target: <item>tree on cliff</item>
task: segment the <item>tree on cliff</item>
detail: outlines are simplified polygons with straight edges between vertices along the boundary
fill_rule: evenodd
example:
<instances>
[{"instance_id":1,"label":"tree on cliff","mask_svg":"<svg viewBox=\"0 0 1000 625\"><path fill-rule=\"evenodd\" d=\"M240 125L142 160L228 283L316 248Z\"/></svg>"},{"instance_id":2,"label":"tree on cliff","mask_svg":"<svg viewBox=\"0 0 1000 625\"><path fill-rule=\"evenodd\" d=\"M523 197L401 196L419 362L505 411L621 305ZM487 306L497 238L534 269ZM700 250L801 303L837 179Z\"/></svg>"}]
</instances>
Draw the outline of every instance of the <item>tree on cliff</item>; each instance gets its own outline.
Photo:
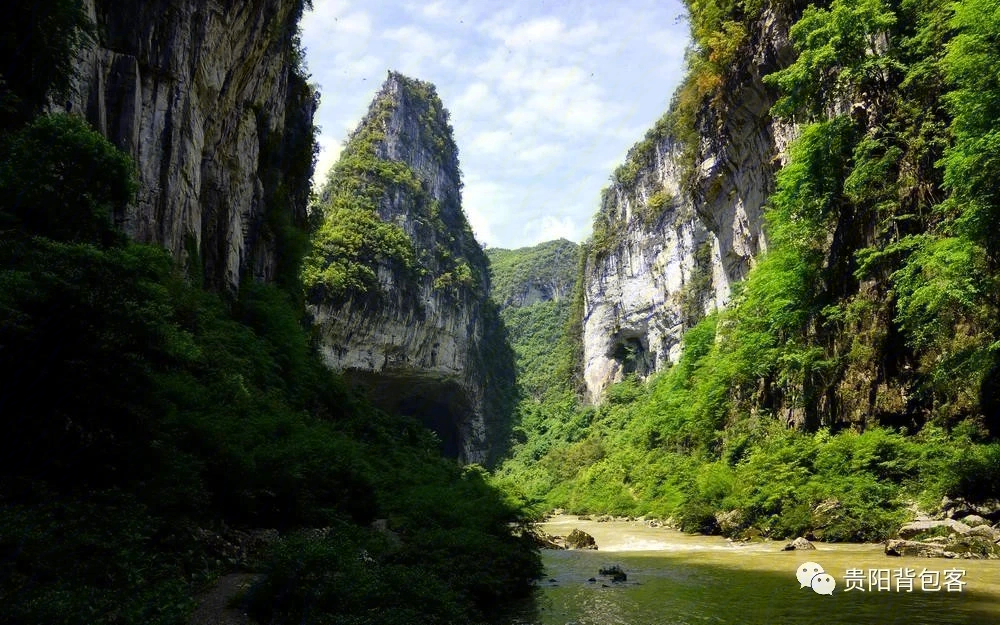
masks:
<instances>
[{"instance_id":1,"label":"tree on cliff","mask_svg":"<svg viewBox=\"0 0 1000 625\"><path fill-rule=\"evenodd\" d=\"M90 41L94 28L86 13L82 0L13 0L6 7L0 29L0 130L6 130L26 122L43 108L50 97L58 101L65 99L71 89L73 74L73 65L76 51Z\"/></svg>"}]
</instances>

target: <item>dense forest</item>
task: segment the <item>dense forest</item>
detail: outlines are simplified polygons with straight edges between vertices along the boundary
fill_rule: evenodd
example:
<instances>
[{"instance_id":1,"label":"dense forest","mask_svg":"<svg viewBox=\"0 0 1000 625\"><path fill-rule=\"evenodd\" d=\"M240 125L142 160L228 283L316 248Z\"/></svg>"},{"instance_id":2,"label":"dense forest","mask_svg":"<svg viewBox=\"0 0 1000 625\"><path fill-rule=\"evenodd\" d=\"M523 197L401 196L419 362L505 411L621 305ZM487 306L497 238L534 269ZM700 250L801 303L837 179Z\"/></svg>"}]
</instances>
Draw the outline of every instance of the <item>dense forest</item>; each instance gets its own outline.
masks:
<instances>
[{"instance_id":1,"label":"dense forest","mask_svg":"<svg viewBox=\"0 0 1000 625\"><path fill-rule=\"evenodd\" d=\"M527 520L516 502L497 490L484 470L441 458L438 441L415 420L375 410L321 363L305 318L300 270L308 231L289 230L279 285L244 280L236 294L205 289L198 258L180 266L162 247L134 242L123 235L113 220L134 197L136 173L132 160L76 116L46 113L48 99L64 93L70 83L73 53L93 38L93 28L78 2L62 0L50 3L16 2L0 38L4 61L0 117L0 370L0 401L5 427L0 456L0 621L8 623L186 623L199 595L223 574L244 570L262 575L238 601L260 623L476 623L527 590L540 565L531 544L511 531Z\"/></svg>"},{"instance_id":2,"label":"dense forest","mask_svg":"<svg viewBox=\"0 0 1000 625\"><path fill-rule=\"evenodd\" d=\"M579 246L564 239L515 250L493 248L486 250L490 261L492 296L500 308L500 315L510 342L516 354L518 391L524 407L547 396L551 389L563 389L556 392L564 393L563 385L552 384L553 380L565 378L572 367L572 356L567 350L563 339L570 316L572 297L579 267Z\"/></svg>"},{"instance_id":3,"label":"dense forest","mask_svg":"<svg viewBox=\"0 0 1000 625\"><path fill-rule=\"evenodd\" d=\"M1000 416L997 399L997 267L998 163L996 155L1000 84L988 69L1000 59L996 2L837 0L827 3L689 2L695 47L688 58L688 74L669 111L615 173L613 181L636 176L659 137L669 136L682 147L681 162L694 175L706 121L726 115L726 82L737 79L760 24L791 14L790 42L796 56L764 80L778 95L771 116L797 126L797 135L765 208L768 247L723 310L712 311L684 335L681 360L646 380L631 377L610 388L597 406L557 397L541 399L523 416L521 441L499 474L522 487L541 508L672 517L684 530L778 537L808 534L827 540L882 540L919 508L934 511L944 496L984 500L1000 494ZM616 235L600 213L584 255L607 254ZM568 351L579 350L580 296L565 338ZM560 379L564 389L578 389L579 376ZM650 209L662 209L654 194Z\"/></svg>"}]
</instances>

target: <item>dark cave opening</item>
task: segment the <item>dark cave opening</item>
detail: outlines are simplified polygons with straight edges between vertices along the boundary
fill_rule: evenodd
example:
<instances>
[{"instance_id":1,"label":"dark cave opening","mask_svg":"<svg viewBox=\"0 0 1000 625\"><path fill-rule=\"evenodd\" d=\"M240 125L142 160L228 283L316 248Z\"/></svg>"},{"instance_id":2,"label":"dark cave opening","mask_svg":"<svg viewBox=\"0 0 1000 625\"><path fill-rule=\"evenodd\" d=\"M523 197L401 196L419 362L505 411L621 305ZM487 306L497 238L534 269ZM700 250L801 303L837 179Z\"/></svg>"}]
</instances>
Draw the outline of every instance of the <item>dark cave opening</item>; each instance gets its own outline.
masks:
<instances>
[{"instance_id":1,"label":"dark cave opening","mask_svg":"<svg viewBox=\"0 0 1000 625\"><path fill-rule=\"evenodd\" d=\"M652 373L655 369L655 354L650 353L645 338L638 336L626 336L619 339L611 356L620 363L624 375L634 374L644 377Z\"/></svg>"},{"instance_id":2,"label":"dark cave opening","mask_svg":"<svg viewBox=\"0 0 1000 625\"><path fill-rule=\"evenodd\" d=\"M366 390L371 401L378 407L388 412L413 417L436 434L440 441L442 454L447 457L463 460L463 454L466 444L464 426L471 418L473 410L467 394L457 381L404 372L378 373L355 371L346 371L345 376L354 384Z\"/></svg>"},{"instance_id":3,"label":"dark cave opening","mask_svg":"<svg viewBox=\"0 0 1000 625\"><path fill-rule=\"evenodd\" d=\"M404 399L400 402L396 411L401 414L416 418L426 427L436 433L441 442L441 450L443 455L450 458L458 458L462 452L462 438L457 422L459 416L453 413L454 407L446 402L433 397L419 396L411 396Z\"/></svg>"}]
</instances>

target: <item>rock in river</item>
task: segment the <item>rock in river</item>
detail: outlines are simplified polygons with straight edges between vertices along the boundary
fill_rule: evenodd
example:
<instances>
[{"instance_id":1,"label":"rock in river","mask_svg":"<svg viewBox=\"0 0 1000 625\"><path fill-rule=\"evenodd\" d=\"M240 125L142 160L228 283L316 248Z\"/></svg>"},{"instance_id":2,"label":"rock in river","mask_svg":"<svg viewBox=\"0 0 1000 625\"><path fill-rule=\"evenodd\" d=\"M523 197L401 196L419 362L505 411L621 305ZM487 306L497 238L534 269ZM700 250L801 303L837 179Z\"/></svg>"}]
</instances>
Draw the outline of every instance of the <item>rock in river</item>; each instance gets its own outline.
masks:
<instances>
[{"instance_id":1,"label":"rock in river","mask_svg":"<svg viewBox=\"0 0 1000 625\"><path fill-rule=\"evenodd\" d=\"M809 541L803 537L799 537L784 546L783 551L803 550L816 550L815 546Z\"/></svg>"},{"instance_id":2,"label":"rock in river","mask_svg":"<svg viewBox=\"0 0 1000 625\"><path fill-rule=\"evenodd\" d=\"M599 571L599 575L611 578L611 581L615 583L622 583L627 581L627 575L618 564L606 567L602 567Z\"/></svg>"},{"instance_id":3,"label":"rock in river","mask_svg":"<svg viewBox=\"0 0 1000 625\"><path fill-rule=\"evenodd\" d=\"M890 540L886 542L885 550L885 554L891 556L932 557L954 558L955 554L944 550L941 545L937 543L905 540Z\"/></svg>"},{"instance_id":4,"label":"rock in river","mask_svg":"<svg viewBox=\"0 0 1000 625\"><path fill-rule=\"evenodd\" d=\"M944 528L948 533L955 534L966 534L972 529L967 524L951 519L944 519L941 520L914 521L903 525L898 532L899 537L903 539L909 539L922 533L934 531L940 531L939 528Z\"/></svg>"},{"instance_id":5,"label":"rock in river","mask_svg":"<svg viewBox=\"0 0 1000 625\"><path fill-rule=\"evenodd\" d=\"M596 542L592 536L578 529L574 529L566 538L565 541L568 549L587 549L596 550L597 548Z\"/></svg>"}]
</instances>

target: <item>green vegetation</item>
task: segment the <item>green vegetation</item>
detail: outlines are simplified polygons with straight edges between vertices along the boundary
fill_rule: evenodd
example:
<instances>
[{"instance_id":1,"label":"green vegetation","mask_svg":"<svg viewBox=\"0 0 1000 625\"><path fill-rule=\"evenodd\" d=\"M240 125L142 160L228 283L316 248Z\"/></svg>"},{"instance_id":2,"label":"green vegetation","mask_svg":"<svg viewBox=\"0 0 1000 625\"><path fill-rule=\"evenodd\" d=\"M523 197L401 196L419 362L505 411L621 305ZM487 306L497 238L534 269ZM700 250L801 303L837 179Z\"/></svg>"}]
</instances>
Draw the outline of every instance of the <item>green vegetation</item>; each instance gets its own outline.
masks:
<instances>
[{"instance_id":1,"label":"green vegetation","mask_svg":"<svg viewBox=\"0 0 1000 625\"><path fill-rule=\"evenodd\" d=\"M0 130L7 131L27 122L44 107L50 97L59 102L65 101L70 92L74 54L92 39L95 27L89 20L83 3L78 0L52 0L41 4L24 0L16 0L5 7L3 25L0 29L0 121Z\"/></svg>"},{"instance_id":2,"label":"green vegetation","mask_svg":"<svg viewBox=\"0 0 1000 625\"><path fill-rule=\"evenodd\" d=\"M366 120L352 136L329 177L321 195L321 223L313 237L312 248L305 259L302 278L304 286L316 297L321 295L334 300L367 292L377 287L377 268L380 261L399 271L412 273L416 268L415 250L408 236L398 224L383 221L378 214L379 201L391 190L400 189L420 200L427 202L416 176L404 163L376 158L376 143L385 139L381 129L387 122L395 105L387 95L380 95L373 104Z\"/></svg>"},{"instance_id":3,"label":"green vegetation","mask_svg":"<svg viewBox=\"0 0 1000 625\"><path fill-rule=\"evenodd\" d=\"M561 239L515 250L491 249L486 252L490 260L493 300L503 303L500 313L511 346L516 356L517 378L522 398L519 413L534 411L537 403L546 401L553 394L563 396L563 384L552 381L568 379L573 360L573 351L565 333L575 308L576 278L580 261L580 247L569 241ZM551 299L526 300L533 289L540 298L545 291ZM524 438L525 432L517 428L514 436ZM523 413L516 421L523 421Z\"/></svg>"},{"instance_id":4,"label":"green vegetation","mask_svg":"<svg viewBox=\"0 0 1000 625\"><path fill-rule=\"evenodd\" d=\"M675 198L664 189L660 189L652 194L646 202L642 215L643 223L646 228L653 228L671 205L675 203Z\"/></svg>"},{"instance_id":5,"label":"green vegetation","mask_svg":"<svg viewBox=\"0 0 1000 625\"><path fill-rule=\"evenodd\" d=\"M435 438L415 421L378 411L359 398L323 366L304 327L301 288L288 274L281 287L244 281L238 293L223 295L202 290L197 268L177 268L166 250L129 241L113 224L136 192L131 160L75 116L53 115L8 122L0 131L0 351L0 403L6 422L0 457L0 621L13 623L186 624L197 596L220 575L246 565L267 575L242 600L260 623L476 623L528 588L540 565L531 545L511 530L526 522L518 502L498 491L480 468L461 468L439 456ZM276 529L274 541L240 557L219 544L235 530ZM311 159L311 129L305 127L295 143L277 146L268 158L300 164ZM4 101L30 101L34 92L7 81ZM57 59L76 35L67 35L43 51ZM295 239L295 221L275 221ZM280 250L295 267L295 248ZM60 81L52 79L44 94L57 92ZM295 201L289 192L276 199Z\"/></svg>"},{"instance_id":6,"label":"green vegetation","mask_svg":"<svg viewBox=\"0 0 1000 625\"><path fill-rule=\"evenodd\" d=\"M524 307L512 307L501 310L501 316L508 330L511 343L517 356L518 383L529 398L539 399L547 395L554 379L558 376L560 368L569 357L565 350L563 338L569 318L570 302L565 300L540 302Z\"/></svg>"},{"instance_id":7,"label":"green vegetation","mask_svg":"<svg viewBox=\"0 0 1000 625\"><path fill-rule=\"evenodd\" d=\"M336 165L330 172L313 213L319 224L303 266L302 280L311 298L338 301L379 292L378 271L381 266L401 277L402 282L428 281L434 289L455 299L486 286L483 255L462 212L457 194L461 184L457 153L447 115L433 85L390 72L390 80L398 84L402 93L398 96L384 89L377 95L367 115L349 139ZM428 190L429 181L421 179L405 162L383 157L386 126L399 106L416 119L420 129L415 136L404 135L397 138L408 149L427 149L456 185L455 194L435 199ZM398 220L405 211L411 235Z\"/></svg>"},{"instance_id":8,"label":"green vegetation","mask_svg":"<svg viewBox=\"0 0 1000 625\"><path fill-rule=\"evenodd\" d=\"M564 239L554 241L544 242L532 247L513 250L493 248L487 250L491 268L491 282L493 299L505 307L524 306L522 300L531 287L548 288L557 294L555 299L562 298L571 291L576 279L576 271L578 267L578 245Z\"/></svg>"},{"instance_id":9,"label":"green vegetation","mask_svg":"<svg viewBox=\"0 0 1000 625\"><path fill-rule=\"evenodd\" d=\"M448 115L433 85L391 71L363 121L350 137L312 209L314 231L301 274L309 303L366 307L368 315L386 303L417 319L425 318L429 301L436 307L453 306L474 317L483 334L470 359L470 377L486 380L485 414L492 450L501 455L509 437L516 398L514 357L497 307L488 297L488 259L473 234L460 202L461 172Z\"/></svg>"},{"instance_id":10,"label":"green vegetation","mask_svg":"<svg viewBox=\"0 0 1000 625\"><path fill-rule=\"evenodd\" d=\"M873 540L887 537L906 516L909 501L932 509L944 494L980 499L1000 494L1000 430L997 251L1000 88L995 72L983 71L998 62L996 2L969 0L955 5L933 0L891 3L874 0L836 0L806 8L790 32L798 59L765 80L782 94L772 114L799 121L801 130L766 208L768 251L735 290L729 309L703 320L685 335L683 357L676 365L645 382L629 378L610 389L599 407L581 407L570 399L544 405L524 419L522 440L498 475L520 486L539 507L563 507L573 511L671 516L686 530L786 537L810 532L826 540ZM762 6L712 1L690 5L697 49L669 118L676 138L696 131L693 112L712 105L733 50L742 45L739 24L749 25ZM593 249L607 249L612 225L603 209L596 220Z\"/></svg>"},{"instance_id":11,"label":"green vegetation","mask_svg":"<svg viewBox=\"0 0 1000 625\"><path fill-rule=\"evenodd\" d=\"M658 120L641 141L630 148L624 163L615 170L611 177L611 186L601 190L601 206L593 221L591 238L588 248L588 258L601 258L609 254L618 241L621 234L630 224L625 223L624 215L618 214L620 196L626 197L633 207L633 219L637 219L646 230L655 227L659 220L676 199L665 189L656 187L648 197L640 192L640 174L651 171L656 164L655 159L658 146L671 150L675 140L675 123L673 109ZM663 158L669 158L671 154L664 154Z\"/></svg>"}]
</instances>

